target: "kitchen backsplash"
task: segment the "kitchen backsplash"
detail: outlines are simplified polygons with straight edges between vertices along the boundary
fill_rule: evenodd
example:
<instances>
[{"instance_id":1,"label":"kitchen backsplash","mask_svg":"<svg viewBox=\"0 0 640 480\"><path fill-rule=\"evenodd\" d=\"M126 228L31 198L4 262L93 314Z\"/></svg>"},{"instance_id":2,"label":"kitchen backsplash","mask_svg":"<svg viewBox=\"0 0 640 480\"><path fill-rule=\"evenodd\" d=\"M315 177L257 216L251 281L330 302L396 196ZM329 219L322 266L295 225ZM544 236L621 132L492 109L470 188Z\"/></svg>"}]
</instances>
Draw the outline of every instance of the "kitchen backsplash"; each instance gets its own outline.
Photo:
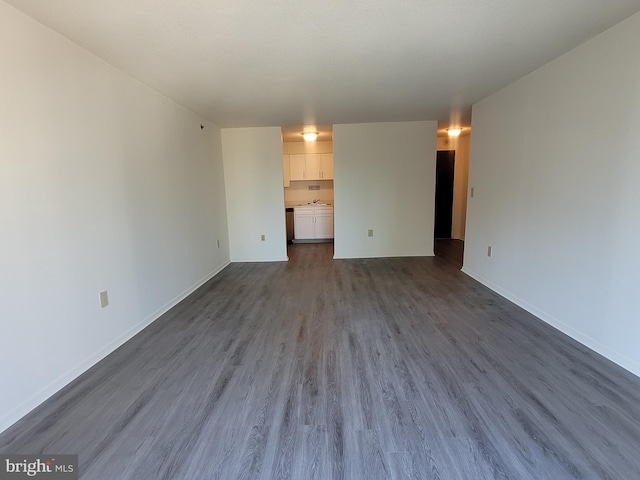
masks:
<instances>
[{"instance_id":1,"label":"kitchen backsplash","mask_svg":"<svg viewBox=\"0 0 640 480\"><path fill-rule=\"evenodd\" d=\"M334 197L333 180L317 180L315 181L299 181L291 182L291 186L284 188L285 207L293 206L298 204L311 202L316 199L318 199L323 203L333 204ZM319 186L320 190L309 190L309 186Z\"/></svg>"}]
</instances>

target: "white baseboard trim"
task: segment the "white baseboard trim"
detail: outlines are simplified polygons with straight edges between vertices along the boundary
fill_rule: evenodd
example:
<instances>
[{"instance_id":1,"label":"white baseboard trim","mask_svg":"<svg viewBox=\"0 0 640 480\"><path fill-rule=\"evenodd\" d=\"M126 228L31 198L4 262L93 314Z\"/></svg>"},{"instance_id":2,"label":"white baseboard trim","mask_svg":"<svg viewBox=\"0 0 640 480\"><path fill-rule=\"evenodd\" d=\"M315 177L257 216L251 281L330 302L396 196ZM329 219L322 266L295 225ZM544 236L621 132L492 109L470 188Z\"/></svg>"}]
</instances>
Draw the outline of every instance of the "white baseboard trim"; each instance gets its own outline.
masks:
<instances>
[{"instance_id":1,"label":"white baseboard trim","mask_svg":"<svg viewBox=\"0 0 640 480\"><path fill-rule=\"evenodd\" d=\"M228 266L230 262L228 261L201 279L192 286L174 298L147 317L111 341L99 350L34 394L15 408L0 417L0 433L7 429L16 422L100 361L152 323Z\"/></svg>"},{"instance_id":2,"label":"white baseboard trim","mask_svg":"<svg viewBox=\"0 0 640 480\"><path fill-rule=\"evenodd\" d=\"M541 310L508 291L493 283L482 276L464 267L460 270L470 277L484 285L506 299L512 302L543 321L587 347L605 357L635 375L640 377L640 364L620 353L614 350L553 316Z\"/></svg>"},{"instance_id":3,"label":"white baseboard trim","mask_svg":"<svg viewBox=\"0 0 640 480\"><path fill-rule=\"evenodd\" d=\"M393 258L416 257L431 257L435 255L432 253L418 253L414 254L383 254L373 255L341 256L335 256L334 254L333 260L349 259L364 259L387 258Z\"/></svg>"},{"instance_id":4,"label":"white baseboard trim","mask_svg":"<svg viewBox=\"0 0 640 480\"><path fill-rule=\"evenodd\" d=\"M288 256L284 256L284 257L275 258L271 259L239 259L235 258L231 259L230 263L265 263L280 262L284 261L285 262L289 260Z\"/></svg>"}]
</instances>

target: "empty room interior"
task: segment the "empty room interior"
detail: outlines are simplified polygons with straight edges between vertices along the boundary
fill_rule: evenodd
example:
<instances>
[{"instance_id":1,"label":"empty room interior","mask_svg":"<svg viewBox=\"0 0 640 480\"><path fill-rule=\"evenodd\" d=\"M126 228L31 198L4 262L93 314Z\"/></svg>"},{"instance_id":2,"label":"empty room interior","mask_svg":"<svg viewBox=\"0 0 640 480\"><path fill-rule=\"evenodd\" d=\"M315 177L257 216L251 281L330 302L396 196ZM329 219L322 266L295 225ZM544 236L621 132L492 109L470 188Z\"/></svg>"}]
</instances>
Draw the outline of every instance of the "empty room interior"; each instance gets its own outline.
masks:
<instances>
[{"instance_id":1,"label":"empty room interior","mask_svg":"<svg viewBox=\"0 0 640 480\"><path fill-rule=\"evenodd\" d=\"M34 458L55 462L56 455L78 456L73 479L640 479L640 248L640 4L635 0L427 1L327 2L167 1L0 0L0 461L0 478Z\"/></svg>"}]
</instances>

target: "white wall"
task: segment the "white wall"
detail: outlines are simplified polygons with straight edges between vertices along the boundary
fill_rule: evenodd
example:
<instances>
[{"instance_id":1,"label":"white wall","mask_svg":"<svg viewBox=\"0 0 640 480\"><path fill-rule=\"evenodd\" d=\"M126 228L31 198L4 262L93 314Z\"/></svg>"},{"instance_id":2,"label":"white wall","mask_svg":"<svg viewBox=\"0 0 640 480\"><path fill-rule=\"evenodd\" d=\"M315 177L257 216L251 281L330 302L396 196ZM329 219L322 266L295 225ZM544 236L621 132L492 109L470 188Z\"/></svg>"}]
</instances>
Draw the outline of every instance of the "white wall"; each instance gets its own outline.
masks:
<instances>
[{"instance_id":1,"label":"white wall","mask_svg":"<svg viewBox=\"0 0 640 480\"><path fill-rule=\"evenodd\" d=\"M333 141L315 141L311 142L303 141L298 142L282 142L282 153L287 154L300 154L311 153L309 154L318 153L320 154L325 153L333 153Z\"/></svg>"},{"instance_id":2,"label":"white wall","mask_svg":"<svg viewBox=\"0 0 640 480\"><path fill-rule=\"evenodd\" d=\"M437 150L454 150L455 154L453 206L452 225L452 238L465 240L466 212L468 185L468 172L470 140L470 135L466 135L457 137L438 137L437 142Z\"/></svg>"},{"instance_id":3,"label":"white wall","mask_svg":"<svg viewBox=\"0 0 640 480\"><path fill-rule=\"evenodd\" d=\"M435 170L437 122L397 122L362 124L334 125L335 254L335 258L355 258L401 256L433 256L433 237ZM374 229L374 238L367 238L368 229Z\"/></svg>"},{"instance_id":4,"label":"white wall","mask_svg":"<svg viewBox=\"0 0 640 480\"><path fill-rule=\"evenodd\" d=\"M4 429L159 316L173 304L228 263L227 232L220 138L219 130L0 1L0 124L0 386L0 430ZM100 309L98 293L108 289L110 306ZM221 239L221 249L216 248L216 239Z\"/></svg>"},{"instance_id":5,"label":"white wall","mask_svg":"<svg viewBox=\"0 0 640 480\"><path fill-rule=\"evenodd\" d=\"M230 254L232 262L275 261L287 260L282 160L282 143L280 127L265 127L263 128L227 128L221 130L228 212ZM264 233L265 241L260 239Z\"/></svg>"},{"instance_id":6,"label":"white wall","mask_svg":"<svg viewBox=\"0 0 640 480\"><path fill-rule=\"evenodd\" d=\"M639 13L474 106L469 186L475 188L475 198L469 198L464 266L465 271L556 327L635 373L640 375L640 311L638 304L640 261L640 155L640 57L636 51L640 41ZM487 245L494 246L492 259L486 256Z\"/></svg>"}]
</instances>

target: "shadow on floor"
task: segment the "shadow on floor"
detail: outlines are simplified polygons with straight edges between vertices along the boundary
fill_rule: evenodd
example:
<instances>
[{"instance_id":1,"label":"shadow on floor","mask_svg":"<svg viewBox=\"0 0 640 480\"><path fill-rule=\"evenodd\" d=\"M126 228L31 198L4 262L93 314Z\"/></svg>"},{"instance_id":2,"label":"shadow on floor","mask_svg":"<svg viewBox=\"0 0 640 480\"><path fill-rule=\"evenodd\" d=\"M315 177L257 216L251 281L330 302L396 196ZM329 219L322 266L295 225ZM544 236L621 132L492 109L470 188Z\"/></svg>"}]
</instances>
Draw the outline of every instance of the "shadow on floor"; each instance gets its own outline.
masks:
<instances>
[{"instance_id":1,"label":"shadow on floor","mask_svg":"<svg viewBox=\"0 0 640 480\"><path fill-rule=\"evenodd\" d=\"M448 261L458 269L462 268L464 251L464 241L456 239L435 239L434 244L434 254L439 257Z\"/></svg>"}]
</instances>

